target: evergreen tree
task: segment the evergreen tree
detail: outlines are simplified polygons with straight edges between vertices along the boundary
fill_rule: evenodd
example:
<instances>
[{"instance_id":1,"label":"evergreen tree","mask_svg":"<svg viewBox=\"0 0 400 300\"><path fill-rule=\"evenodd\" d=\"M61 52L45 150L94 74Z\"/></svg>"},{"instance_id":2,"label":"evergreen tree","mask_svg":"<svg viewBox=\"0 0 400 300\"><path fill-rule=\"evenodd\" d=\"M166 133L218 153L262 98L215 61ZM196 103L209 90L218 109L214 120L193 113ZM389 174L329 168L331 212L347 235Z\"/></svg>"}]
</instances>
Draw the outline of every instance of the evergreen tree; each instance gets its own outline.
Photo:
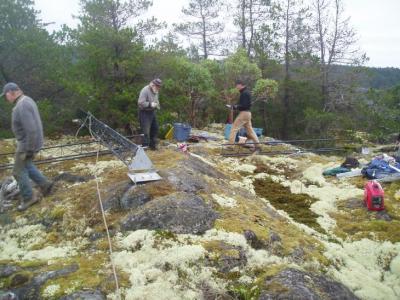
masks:
<instances>
[{"instance_id":1,"label":"evergreen tree","mask_svg":"<svg viewBox=\"0 0 400 300\"><path fill-rule=\"evenodd\" d=\"M176 31L189 39L194 39L200 41L195 44L196 48L200 49L202 53L202 58L207 59L211 55L216 54L215 52L219 47L218 35L223 32L224 24L218 20L220 12L223 6L221 0L190 0L188 7L182 9L183 14L188 18L188 20L179 24L175 24L175 29Z\"/></svg>"}]
</instances>

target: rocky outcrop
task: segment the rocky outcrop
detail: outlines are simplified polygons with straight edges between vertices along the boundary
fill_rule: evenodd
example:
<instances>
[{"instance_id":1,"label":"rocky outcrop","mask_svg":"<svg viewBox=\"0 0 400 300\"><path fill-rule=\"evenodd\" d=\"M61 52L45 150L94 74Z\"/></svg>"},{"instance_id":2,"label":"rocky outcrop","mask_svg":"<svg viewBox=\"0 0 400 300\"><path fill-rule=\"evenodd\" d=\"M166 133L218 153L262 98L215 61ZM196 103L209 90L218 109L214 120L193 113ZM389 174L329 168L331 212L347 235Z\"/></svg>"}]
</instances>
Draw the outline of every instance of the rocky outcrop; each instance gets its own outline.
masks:
<instances>
[{"instance_id":1,"label":"rocky outcrop","mask_svg":"<svg viewBox=\"0 0 400 300\"><path fill-rule=\"evenodd\" d=\"M266 290L262 291L259 300L268 300L289 299L298 300L307 299L311 300L334 299L349 300L358 299L347 287L324 276L305 272L296 269L290 268L282 271L272 278L266 280L265 283Z\"/></svg>"},{"instance_id":2,"label":"rocky outcrop","mask_svg":"<svg viewBox=\"0 0 400 300\"><path fill-rule=\"evenodd\" d=\"M21 268L17 266L11 266L13 265L7 266L7 265L5 266L0 266L0 278L4 277L8 277L17 272L20 270L21 270Z\"/></svg>"},{"instance_id":3,"label":"rocky outcrop","mask_svg":"<svg viewBox=\"0 0 400 300\"><path fill-rule=\"evenodd\" d=\"M154 199L139 208L122 221L121 226L122 230L155 229L168 230L175 233L196 234L200 234L213 227L214 222L217 217L216 212L208 205L204 201L201 197L193 194L183 192L179 192L167 196Z\"/></svg>"},{"instance_id":4,"label":"rocky outcrop","mask_svg":"<svg viewBox=\"0 0 400 300\"><path fill-rule=\"evenodd\" d=\"M127 210L136 208L146 203L152 199L149 193L139 186L135 186L130 182L123 182L109 189L106 193L107 197L103 202L103 206L106 211L113 210Z\"/></svg>"},{"instance_id":5,"label":"rocky outcrop","mask_svg":"<svg viewBox=\"0 0 400 300\"><path fill-rule=\"evenodd\" d=\"M41 288L48 280L57 278L62 277L77 271L79 269L78 265L73 265L59 270L42 273L32 278L27 274L21 273L20 275L16 274L11 279L12 283L12 287L11 292L16 295L17 299L20 300L40 299L40 292Z\"/></svg>"},{"instance_id":6,"label":"rocky outcrop","mask_svg":"<svg viewBox=\"0 0 400 300\"><path fill-rule=\"evenodd\" d=\"M227 177L211 165L196 158L191 157L180 162L176 167L165 170L160 173L163 178L164 178L173 186L178 190L190 193L197 193L200 191L207 189L208 185L204 177L217 178L223 179Z\"/></svg>"},{"instance_id":7,"label":"rocky outcrop","mask_svg":"<svg viewBox=\"0 0 400 300\"><path fill-rule=\"evenodd\" d=\"M76 175L68 173L65 172L65 173L60 174L53 178L53 182L57 182L62 181L70 183L81 183L86 182L95 178L92 176L84 176Z\"/></svg>"},{"instance_id":8,"label":"rocky outcrop","mask_svg":"<svg viewBox=\"0 0 400 300\"><path fill-rule=\"evenodd\" d=\"M86 291L82 291L76 292L72 294L61 298L60 300L105 300L106 298L100 291L92 290L88 290Z\"/></svg>"},{"instance_id":9,"label":"rocky outcrop","mask_svg":"<svg viewBox=\"0 0 400 300\"><path fill-rule=\"evenodd\" d=\"M181 162L180 161L180 166L195 173L207 176L212 178L216 178L227 179L226 175L211 165L204 162L199 159L192 157L189 159L187 159Z\"/></svg>"},{"instance_id":10,"label":"rocky outcrop","mask_svg":"<svg viewBox=\"0 0 400 300\"><path fill-rule=\"evenodd\" d=\"M189 193L196 193L205 189L207 185L203 177L199 176L199 175L192 171L188 171L180 168L171 168L159 173L164 178L174 187L178 190Z\"/></svg>"}]
</instances>

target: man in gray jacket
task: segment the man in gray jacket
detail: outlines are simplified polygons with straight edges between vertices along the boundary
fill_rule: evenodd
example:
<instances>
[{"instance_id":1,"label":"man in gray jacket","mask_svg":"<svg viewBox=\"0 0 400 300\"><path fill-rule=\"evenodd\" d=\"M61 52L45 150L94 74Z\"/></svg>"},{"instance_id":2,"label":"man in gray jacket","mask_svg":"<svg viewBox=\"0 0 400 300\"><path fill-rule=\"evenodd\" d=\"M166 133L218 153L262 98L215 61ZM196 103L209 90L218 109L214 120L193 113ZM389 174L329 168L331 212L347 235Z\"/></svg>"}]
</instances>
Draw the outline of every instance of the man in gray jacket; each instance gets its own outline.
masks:
<instances>
[{"instance_id":1,"label":"man in gray jacket","mask_svg":"<svg viewBox=\"0 0 400 300\"><path fill-rule=\"evenodd\" d=\"M156 150L157 145L158 125L156 115L156 110L160 109L160 105L159 101L158 96L159 91L162 85L162 81L158 78L151 81L149 85L146 86L141 90L138 101L139 113L139 119L142 133L144 134L144 146L149 146L151 150Z\"/></svg>"},{"instance_id":2,"label":"man in gray jacket","mask_svg":"<svg viewBox=\"0 0 400 300\"><path fill-rule=\"evenodd\" d=\"M43 128L39 112L35 102L29 97L24 95L21 89L14 83L8 83L3 87L3 92L0 97L4 96L8 102L15 104L12 113L12 129L17 141L17 147L13 172L13 176L17 180L22 198L21 204L17 207L21 212L40 200L36 192L32 188L30 181L31 178L38 186L44 196L48 194L52 186L51 182L36 168L32 161L35 155L43 147Z\"/></svg>"}]
</instances>

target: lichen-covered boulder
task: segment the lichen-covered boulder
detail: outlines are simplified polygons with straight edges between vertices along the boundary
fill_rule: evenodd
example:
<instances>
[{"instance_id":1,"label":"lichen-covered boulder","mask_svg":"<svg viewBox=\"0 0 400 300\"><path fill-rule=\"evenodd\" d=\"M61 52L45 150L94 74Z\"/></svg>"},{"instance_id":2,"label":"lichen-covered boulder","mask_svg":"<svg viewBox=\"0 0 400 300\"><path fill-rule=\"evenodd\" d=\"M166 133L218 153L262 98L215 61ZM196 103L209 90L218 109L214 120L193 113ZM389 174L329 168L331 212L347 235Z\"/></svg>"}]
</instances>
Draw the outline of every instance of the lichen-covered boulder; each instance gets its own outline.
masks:
<instances>
[{"instance_id":1,"label":"lichen-covered boulder","mask_svg":"<svg viewBox=\"0 0 400 300\"><path fill-rule=\"evenodd\" d=\"M168 230L175 233L196 234L200 234L213 227L214 222L217 217L216 212L200 197L193 194L182 192L178 192L164 197L156 198L142 206L132 213L122 221L121 226L123 231L142 229L155 229Z\"/></svg>"},{"instance_id":2,"label":"lichen-covered boulder","mask_svg":"<svg viewBox=\"0 0 400 300\"><path fill-rule=\"evenodd\" d=\"M106 211L113 210L127 210L136 208L146 203L151 200L151 195L139 186L135 186L130 182L122 182L110 188L106 193L106 197L103 203L103 207Z\"/></svg>"},{"instance_id":3,"label":"lichen-covered boulder","mask_svg":"<svg viewBox=\"0 0 400 300\"><path fill-rule=\"evenodd\" d=\"M0 278L4 277L8 277L13 274L19 271L21 268L17 266L7 265L3 266L0 266Z\"/></svg>"},{"instance_id":4,"label":"lichen-covered boulder","mask_svg":"<svg viewBox=\"0 0 400 300\"><path fill-rule=\"evenodd\" d=\"M183 160L179 165L184 168L188 170L191 170L198 174L205 175L212 178L219 178L223 179L228 178L223 173L213 166L199 159L192 157L190 157L190 159Z\"/></svg>"},{"instance_id":5,"label":"lichen-covered boulder","mask_svg":"<svg viewBox=\"0 0 400 300\"><path fill-rule=\"evenodd\" d=\"M62 173L53 178L53 182L57 182L62 181L70 183L81 183L86 182L95 178L92 176L86 176L76 175L65 172L63 173Z\"/></svg>"},{"instance_id":6,"label":"lichen-covered boulder","mask_svg":"<svg viewBox=\"0 0 400 300\"><path fill-rule=\"evenodd\" d=\"M92 290L85 290L87 291L82 291L76 292L70 295L62 297L60 300L105 300L106 298L100 291Z\"/></svg>"},{"instance_id":7,"label":"lichen-covered boulder","mask_svg":"<svg viewBox=\"0 0 400 300\"><path fill-rule=\"evenodd\" d=\"M121 198L125 193L132 185L129 181L124 181L110 187L106 190L105 195L103 202L103 207L105 211L114 210L118 210L122 207L120 205L120 200Z\"/></svg>"},{"instance_id":8,"label":"lichen-covered boulder","mask_svg":"<svg viewBox=\"0 0 400 300\"><path fill-rule=\"evenodd\" d=\"M21 281L21 286L18 282L17 286L12 288L11 292L17 296L17 299L21 300L36 299L40 299L40 291L42 286L49 280L58 278L63 277L75 272L79 269L78 265L72 265L65 268L59 270L42 273L32 278L28 277L30 276L25 276L24 280Z\"/></svg>"},{"instance_id":9,"label":"lichen-covered boulder","mask_svg":"<svg viewBox=\"0 0 400 300\"><path fill-rule=\"evenodd\" d=\"M160 175L173 186L180 191L191 193L196 193L203 190L206 190L208 186L206 179L206 177L222 179L227 178L224 174L211 165L198 159L193 157L189 157L189 158L182 161L174 168L170 168L160 172Z\"/></svg>"},{"instance_id":10,"label":"lichen-covered boulder","mask_svg":"<svg viewBox=\"0 0 400 300\"><path fill-rule=\"evenodd\" d=\"M131 209L136 208L143 205L152 199L149 193L143 190L138 189L136 186L132 186L123 194L119 202L120 204L121 209Z\"/></svg>"},{"instance_id":11,"label":"lichen-covered boulder","mask_svg":"<svg viewBox=\"0 0 400 300\"><path fill-rule=\"evenodd\" d=\"M173 168L160 172L160 175L170 184L178 190L184 192L192 193L196 193L205 189L207 185L204 179L198 174L193 171L189 172L183 168Z\"/></svg>"},{"instance_id":12,"label":"lichen-covered boulder","mask_svg":"<svg viewBox=\"0 0 400 300\"><path fill-rule=\"evenodd\" d=\"M266 289L262 291L259 300L291 299L295 300L306 299L311 300L334 299L349 300L358 299L349 289L342 284L332 280L322 275L307 273L293 268L289 268L282 271L272 278L266 279L265 284Z\"/></svg>"}]
</instances>

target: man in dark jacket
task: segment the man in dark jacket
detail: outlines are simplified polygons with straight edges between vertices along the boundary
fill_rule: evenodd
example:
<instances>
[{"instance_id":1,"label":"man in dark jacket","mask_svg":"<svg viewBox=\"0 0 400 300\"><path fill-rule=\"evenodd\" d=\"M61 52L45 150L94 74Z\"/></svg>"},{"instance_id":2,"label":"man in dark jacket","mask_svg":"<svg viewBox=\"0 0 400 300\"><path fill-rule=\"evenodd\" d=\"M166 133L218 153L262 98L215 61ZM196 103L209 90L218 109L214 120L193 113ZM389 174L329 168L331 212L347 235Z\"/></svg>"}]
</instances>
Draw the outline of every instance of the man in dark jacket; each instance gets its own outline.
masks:
<instances>
[{"instance_id":1,"label":"man in dark jacket","mask_svg":"<svg viewBox=\"0 0 400 300\"><path fill-rule=\"evenodd\" d=\"M17 147L14 164L13 175L18 183L22 198L18 210L22 211L39 201L39 196L32 188L30 181L31 178L40 188L43 195L47 195L50 191L52 184L35 166L32 161L35 155L43 147L43 128L39 112L35 102L29 97L24 95L21 89L14 83L8 83L3 87L3 92L0 97L5 96L6 100L15 105L12 112L12 129L17 141Z\"/></svg>"},{"instance_id":2,"label":"man in dark jacket","mask_svg":"<svg viewBox=\"0 0 400 300\"><path fill-rule=\"evenodd\" d=\"M251 100L251 95L245 84L240 80L236 80L236 89L240 92L240 96L239 103L233 106L233 109L240 111L234 122L232 126L230 134L229 143L232 144L235 142L235 138L237 134L241 127L245 127L247 133L247 137L256 143L260 143L259 142L258 138L252 127L251 118L251 111L250 113L252 103ZM255 145L255 149L259 149L259 145Z\"/></svg>"},{"instance_id":3,"label":"man in dark jacket","mask_svg":"<svg viewBox=\"0 0 400 300\"><path fill-rule=\"evenodd\" d=\"M156 150L157 143L158 129L158 123L156 117L156 110L160 110L160 105L159 101L158 96L159 91L162 85L162 81L158 78L151 81L149 85L145 86L141 91L138 100L139 114L139 118L141 130L144 135L144 146L149 146L151 150Z\"/></svg>"}]
</instances>

